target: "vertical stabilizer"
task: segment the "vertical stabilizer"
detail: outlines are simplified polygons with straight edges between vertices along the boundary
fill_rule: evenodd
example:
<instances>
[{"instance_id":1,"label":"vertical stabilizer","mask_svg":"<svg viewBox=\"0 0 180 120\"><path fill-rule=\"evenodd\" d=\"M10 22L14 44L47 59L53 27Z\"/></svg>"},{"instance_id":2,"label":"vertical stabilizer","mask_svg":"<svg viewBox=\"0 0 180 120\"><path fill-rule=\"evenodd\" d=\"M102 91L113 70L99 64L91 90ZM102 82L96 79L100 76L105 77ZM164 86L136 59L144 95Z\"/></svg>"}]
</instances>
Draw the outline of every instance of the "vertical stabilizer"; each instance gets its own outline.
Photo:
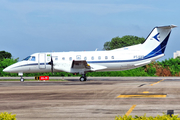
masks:
<instances>
[{"instance_id":1,"label":"vertical stabilizer","mask_svg":"<svg viewBox=\"0 0 180 120\"><path fill-rule=\"evenodd\" d=\"M146 58L149 57L153 57L164 53L166 47L171 31L172 28L177 27L174 25L168 25L170 26L165 26L155 27L149 35L146 40L142 45L142 49L146 51L145 52L148 54L144 57Z\"/></svg>"}]
</instances>

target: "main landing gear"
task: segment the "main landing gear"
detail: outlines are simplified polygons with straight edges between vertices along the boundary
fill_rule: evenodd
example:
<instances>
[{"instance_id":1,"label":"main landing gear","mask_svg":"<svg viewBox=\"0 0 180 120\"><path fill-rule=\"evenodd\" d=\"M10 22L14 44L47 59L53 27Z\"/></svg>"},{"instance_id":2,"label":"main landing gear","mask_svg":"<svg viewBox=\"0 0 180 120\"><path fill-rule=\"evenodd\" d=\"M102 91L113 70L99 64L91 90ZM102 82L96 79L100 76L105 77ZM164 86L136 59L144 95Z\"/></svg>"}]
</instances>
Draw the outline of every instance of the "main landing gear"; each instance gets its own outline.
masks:
<instances>
[{"instance_id":1,"label":"main landing gear","mask_svg":"<svg viewBox=\"0 0 180 120\"><path fill-rule=\"evenodd\" d=\"M79 80L82 82L87 80L86 74L82 74L82 75Z\"/></svg>"}]
</instances>

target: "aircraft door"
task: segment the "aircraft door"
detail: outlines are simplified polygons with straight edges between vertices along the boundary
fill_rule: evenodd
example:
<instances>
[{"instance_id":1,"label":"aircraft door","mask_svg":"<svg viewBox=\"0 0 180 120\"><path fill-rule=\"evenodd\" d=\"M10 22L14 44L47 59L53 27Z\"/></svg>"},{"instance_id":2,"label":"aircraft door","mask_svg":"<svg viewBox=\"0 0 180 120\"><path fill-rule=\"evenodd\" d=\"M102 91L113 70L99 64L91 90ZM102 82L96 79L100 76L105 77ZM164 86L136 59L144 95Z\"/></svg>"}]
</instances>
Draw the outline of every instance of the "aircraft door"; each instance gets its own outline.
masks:
<instances>
[{"instance_id":1,"label":"aircraft door","mask_svg":"<svg viewBox=\"0 0 180 120\"><path fill-rule=\"evenodd\" d=\"M46 67L46 54L42 53L38 54L38 63L39 69L45 69Z\"/></svg>"}]
</instances>

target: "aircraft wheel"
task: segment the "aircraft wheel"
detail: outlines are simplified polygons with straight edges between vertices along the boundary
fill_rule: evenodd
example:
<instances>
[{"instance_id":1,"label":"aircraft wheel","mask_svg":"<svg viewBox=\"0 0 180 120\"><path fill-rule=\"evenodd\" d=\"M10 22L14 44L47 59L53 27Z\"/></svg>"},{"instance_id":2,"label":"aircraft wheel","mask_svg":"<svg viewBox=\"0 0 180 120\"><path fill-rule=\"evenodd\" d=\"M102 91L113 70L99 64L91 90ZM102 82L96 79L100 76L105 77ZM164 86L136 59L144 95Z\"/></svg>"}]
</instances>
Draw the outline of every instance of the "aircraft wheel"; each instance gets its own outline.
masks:
<instances>
[{"instance_id":1,"label":"aircraft wheel","mask_svg":"<svg viewBox=\"0 0 180 120\"><path fill-rule=\"evenodd\" d=\"M24 82L24 78L20 78L20 82Z\"/></svg>"},{"instance_id":2,"label":"aircraft wheel","mask_svg":"<svg viewBox=\"0 0 180 120\"><path fill-rule=\"evenodd\" d=\"M81 82L86 81L86 77L80 77L80 79L79 79Z\"/></svg>"}]
</instances>

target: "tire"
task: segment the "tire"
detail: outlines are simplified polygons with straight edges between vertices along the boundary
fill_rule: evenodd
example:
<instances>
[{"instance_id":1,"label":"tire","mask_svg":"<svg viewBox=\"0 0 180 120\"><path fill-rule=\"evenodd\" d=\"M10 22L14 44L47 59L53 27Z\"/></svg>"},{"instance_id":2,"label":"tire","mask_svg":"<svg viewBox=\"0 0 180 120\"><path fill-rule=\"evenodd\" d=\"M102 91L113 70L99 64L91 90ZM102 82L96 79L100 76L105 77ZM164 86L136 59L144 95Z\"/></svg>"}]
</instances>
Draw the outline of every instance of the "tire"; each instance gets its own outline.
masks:
<instances>
[{"instance_id":1,"label":"tire","mask_svg":"<svg viewBox=\"0 0 180 120\"><path fill-rule=\"evenodd\" d=\"M20 82L24 82L24 78L20 78Z\"/></svg>"},{"instance_id":2,"label":"tire","mask_svg":"<svg viewBox=\"0 0 180 120\"><path fill-rule=\"evenodd\" d=\"M82 82L86 81L86 77L80 77L79 81L80 80Z\"/></svg>"}]
</instances>

